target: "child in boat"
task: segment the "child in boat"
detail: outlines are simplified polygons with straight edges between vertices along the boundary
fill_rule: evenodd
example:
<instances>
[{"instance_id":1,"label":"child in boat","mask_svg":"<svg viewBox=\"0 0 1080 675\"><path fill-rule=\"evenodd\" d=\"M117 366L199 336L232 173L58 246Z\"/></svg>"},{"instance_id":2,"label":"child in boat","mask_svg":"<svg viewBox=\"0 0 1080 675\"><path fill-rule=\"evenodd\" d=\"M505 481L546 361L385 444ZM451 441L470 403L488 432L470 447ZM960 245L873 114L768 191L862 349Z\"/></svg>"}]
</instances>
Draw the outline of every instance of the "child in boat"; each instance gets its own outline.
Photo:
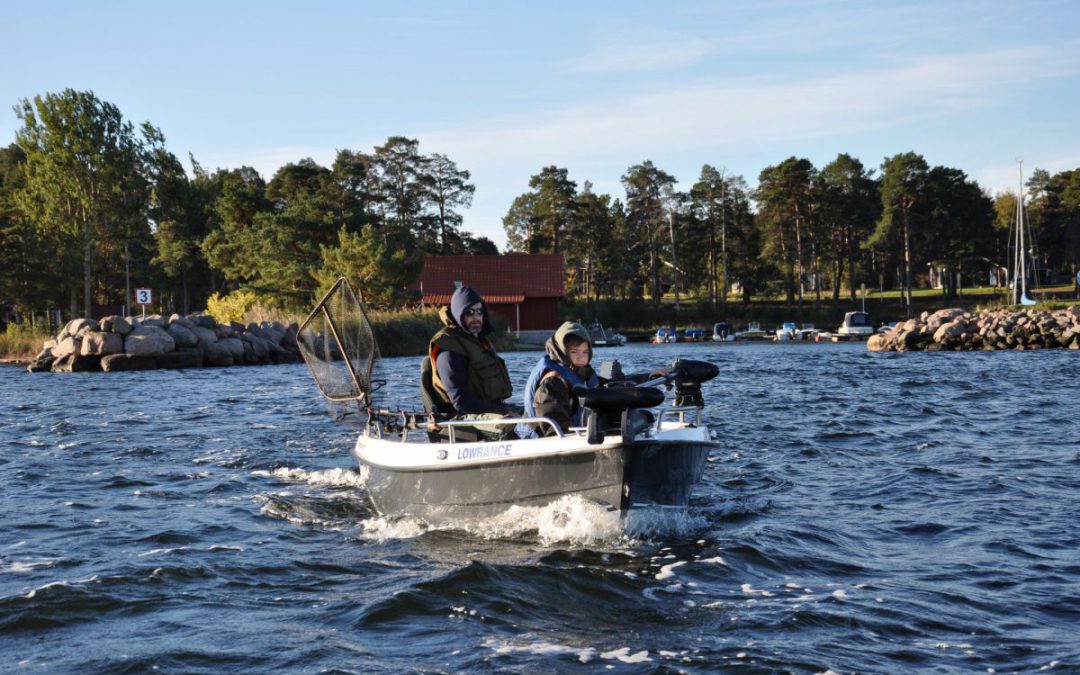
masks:
<instances>
[{"instance_id":1,"label":"child in boat","mask_svg":"<svg viewBox=\"0 0 1080 675\"><path fill-rule=\"evenodd\" d=\"M588 331L579 323L564 322L545 343L545 352L531 372L524 391L525 415L549 417L565 432L570 426L582 426L583 409L572 391L574 385L593 387L601 386L600 378L591 367L592 348ZM540 433L553 434L553 430L547 426L541 426Z\"/></svg>"},{"instance_id":2,"label":"child in boat","mask_svg":"<svg viewBox=\"0 0 1080 675\"><path fill-rule=\"evenodd\" d=\"M584 410L579 399L573 392L573 386L580 385L591 388L603 386L609 382L597 374L591 366L592 346L589 331L578 323L564 322L545 343L545 352L531 372L524 391L524 406L526 416L543 416L552 419L564 433L571 427L584 426ZM663 368L648 375L628 376L628 380L642 382L649 378L667 374L671 369ZM538 431L553 436L554 432L549 425L542 425Z\"/></svg>"}]
</instances>

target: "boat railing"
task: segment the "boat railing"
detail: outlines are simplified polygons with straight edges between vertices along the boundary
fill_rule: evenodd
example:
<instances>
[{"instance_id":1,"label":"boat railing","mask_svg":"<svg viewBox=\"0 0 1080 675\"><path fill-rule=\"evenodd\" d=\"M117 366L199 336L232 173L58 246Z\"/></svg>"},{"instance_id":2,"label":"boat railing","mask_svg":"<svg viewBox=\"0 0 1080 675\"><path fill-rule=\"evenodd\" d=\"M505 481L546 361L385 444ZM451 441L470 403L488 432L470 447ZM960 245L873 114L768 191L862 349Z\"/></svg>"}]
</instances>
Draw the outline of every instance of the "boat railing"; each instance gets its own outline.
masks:
<instances>
[{"instance_id":1,"label":"boat railing","mask_svg":"<svg viewBox=\"0 0 1080 675\"><path fill-rule=\"evenodd\" d=\"M695 426L700 426L701 422L701 408L696 406L680 406L678 407L664 407L659 409L656 416L655 431L659 432L665 419L674 419L683 424L689 424ZM686 420L690 418L689 422Z\"/></svg>"},{"instance_id":2,"label":"boat railing","mask_svg":"<svg viewBox=\"0 0 1080 675\"><path fill-rule=\"evenodd\" d=\"M540 416L528 417L512 417L478 420L447 420L423 411L404 411L370 410L367 427L370 436L381 439L390 434L399 435L401 442L408 442L411 432L438 433L444 428L448 430L448 442L457 443L456 432L460 427L474 429L481 428L495 430L506 427L514 428L523 424L550 428L555 432L547 436L563 437L564 433L552 419Z\"/></svg>"}]
</instances>

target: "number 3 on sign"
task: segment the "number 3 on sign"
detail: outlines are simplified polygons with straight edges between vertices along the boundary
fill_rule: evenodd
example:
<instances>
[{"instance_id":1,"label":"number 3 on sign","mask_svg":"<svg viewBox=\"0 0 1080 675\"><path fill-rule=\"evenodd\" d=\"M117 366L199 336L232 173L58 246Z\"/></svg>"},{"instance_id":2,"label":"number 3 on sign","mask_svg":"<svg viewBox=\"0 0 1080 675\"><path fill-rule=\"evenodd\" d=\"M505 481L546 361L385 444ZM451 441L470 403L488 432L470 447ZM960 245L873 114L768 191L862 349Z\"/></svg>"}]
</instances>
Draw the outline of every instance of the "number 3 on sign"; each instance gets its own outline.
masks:
<instances>
[{"instance_id":1,"label":"number 3 on sign","mask_svg":"<svg viewBox=\"0 0 1080 675\"><path fill-rule=\"evenodd\" d=\"M136 304L141 305L147 305L152 304L152 289L146 288L136 289L135 296Z\"/></svg>"}]
</instances>

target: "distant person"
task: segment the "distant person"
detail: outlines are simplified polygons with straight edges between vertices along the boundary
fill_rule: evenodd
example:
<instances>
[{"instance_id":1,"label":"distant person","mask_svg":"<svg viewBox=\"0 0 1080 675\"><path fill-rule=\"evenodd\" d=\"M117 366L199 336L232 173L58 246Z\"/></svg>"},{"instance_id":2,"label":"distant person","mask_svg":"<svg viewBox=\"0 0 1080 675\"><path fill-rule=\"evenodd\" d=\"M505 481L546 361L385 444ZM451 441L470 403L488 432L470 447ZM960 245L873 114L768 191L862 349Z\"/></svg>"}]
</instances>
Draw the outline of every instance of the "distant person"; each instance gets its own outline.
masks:
<instances>
[{"instance_id":1,"label":"distant person","mask_svg":"<svg viewBox=\"0 0 1080 675\"><path fill-rule=\"evenodd\" d=\"M549 417L564 433L571 427L584 426L584 410L579 399L573 392L573 387L579 385L591 388L605 386L609 381L596 373L591 365L592 349L590 334L580 323L564 322L545 343L545 355L541 357L531 372L524 391L524 406L526 415ZM670 368L663 368L648 375L628 376L625 380L641 382L651 377L658 377L670 373ZM549 426L545 425L538 430L547 435L555 434Z\"/></svg>"},{"instance_id":2,"label":"distant person","mask_svg":"<svg viewBox=\"0 0 1080 675\"><path fill-rule=\"evenodd\" d=\"M452 410L454 419L475 420L486 420L520 416L520 412L505 402L512 394L512 385L506 365L487 338L493 330L486 304L480 294L470 287L462 286L453 293L449 307L441 308L439 315L444 325L430 340L428 352L432 368L432 394L438 407ZM508 438L514 436L511 426L478 426L477 430L486 438Z\"/></svg>"}]
</instances>

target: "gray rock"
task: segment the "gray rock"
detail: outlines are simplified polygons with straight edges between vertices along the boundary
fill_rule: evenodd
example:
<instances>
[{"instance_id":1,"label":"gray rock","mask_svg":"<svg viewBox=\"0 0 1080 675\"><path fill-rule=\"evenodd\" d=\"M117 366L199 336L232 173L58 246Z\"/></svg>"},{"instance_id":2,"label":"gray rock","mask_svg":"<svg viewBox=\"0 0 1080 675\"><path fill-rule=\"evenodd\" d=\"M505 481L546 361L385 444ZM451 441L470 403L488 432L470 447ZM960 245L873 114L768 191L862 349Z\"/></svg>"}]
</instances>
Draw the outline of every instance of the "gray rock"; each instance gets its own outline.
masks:
<instances>
[{"instance_id":1,"label":"gray rock","mask_svg":"<svg viewBox=\"0 0 1080 675\"><path fill-rule=\"evenodd\" d=\"M55 360L51 367L51 372L61 372L66 373L99 371L102 369L101 364L102 356L84 356L73 353Z\"/></svg>"},{"instance_id":2,"label":"gray rock","mask_svg":"<svg viewBox=\"0 0 1080 675\"><path fill-rule=\"evenodd\" d=\"M232 366L234 362L231 351L229 347L219 342L216 342L204 345L205 348L203 352L205 366L225 367Z\"/></svg>"},{"instance_id":3,"label":"gray rock","mask_svg":"<svg viewBox=\"0 0 1080 675\"><path fill-rule=\"evenodd\" d=\"M73 337L81 337L81 334L91 330L95 331L99 330L99 322L88 319L80 318L69 321L61 331L58 337L61 338L70 336Z\"/></svg>"},{"instance_id":4,"label":"gray rock","mask_svg":"<svg viewBox=\"0 0 1080 675\"><path fill-rule=\"evenodd\" d=\"M90 356L94 355L99 356L124 352L124 338L120 335L116 333L106 332L91 332L84 333L81 346L79 353L83 356Z\"/></svg>"},{"instance_id":5,"label":"gray rock","mask_svg":"<svg viewBox=\"0 0 1080 675\"><path fill-rule=\"evenodd\" d=\"M101 367L105 372L124 371L151 370L157 369L157 362L154 356L146 355L121 353L106 356L101 359Z\"/></svg>"},{"instance_id":6,"label":"gray rock","mask_svg":"<svg viewBox=\"0 0 1080 675\"><path fill-rule=\"evenodd\" d=\"M243 342L240 339L232 337L219 340L218 344L225 346L228 350L233 359L234 363L242 361L244 354Z\"/></svg>"},{"instance_id":7,"label":"gray rock","mask_svg":"<svg viewBox=\"0 0 1080 675\"><path fill-rule=\"evenodd\" d=\"M55 358L51 347L45 346L34 358L27 367L27 372L45 372L49 371Z\"/></svg>"},{"instance_id":8,"label":"gray rock","mask_svg":"<svg viewBox=\"0 0 1080 675\"><path fill-rule=\"evenodd\" d=\"M187 350L158 354L153 357L159 369L178 369L201 368L203 365L203 356L201 352L196 350Z\"/></svg>"},{"instance_id":9,"label":"gray rock","mask_svg":"<svg viewBox=\"0 0 1080 675\"><path fill-rule=\"evenodd\" d=\"M215 319L212 316L204 314L197 314L192 317L197 326L212 329L216 327L217 323Z\"/></svg>"},{"instance_id":10,"label":"gray rock","mask_svg":"<svg viewBox=\"0 0 1080 675\"><path fill-rule=\"evenodd\" d=\"M155 355L161 353L175 351L175 341L162 327L144 325L133 330L124 340L124 351L129 354L142 355Z\"/></svg>"},{"instance_id":11,"label":"gray rock","mask_svg":"<svg viewBox=\"0 0 1080 675\"><path fill-rule=\"evenodd\" d=\"M195 347L198 343L199 339L193 331L194 325L190 328L183 325L180 321L191 324L182 318L178 320L171 322L166 331L173 339L176 348Z\"/></svg>"},{"instance_id":12,"label":"gray rock","mask_svg":"<svg viewBox=\"0 0 1080 675\"><path fill-rule=\"evenodd\" d=\"M189 329L193 328L196 324L188 318L178 314L174 314L169 317L169 326L178 325L184 328Z\"/></svg>"},{"instance_id":13,"label":"gray rock","mask_svg":"<svg viewBox=\"0 0 1080 675\"><path fill-rule=\"evenodd\" d=\"M100 327L103 332L115 333L124 336L131 332L133 326L123 317L116 315L111 315L100 320Z\"/></svg>"},{"instance_id":14,"label":"gray rock","mask_svg":"<svg viewBox=\"0 0 1080 675\"><path fill-rule=\"evenodd\" d=\"M143 326L152 326L164 329L167 323L166 319L160 315L156 314L151 314L141 321Z\"/></svg>"},{"instance_id":15,"label":"gray rock","mask_svg":"<svg viewBox=\"0 0 1080 675\"><path fill-rule=\"evenodd\" d=\"M82 339L69 336L65 336L58 340L56 345L53 349L53 355L55 359L62 359L72 354L78 353L81 349L81 345ZM65 335L62 331L61 335Z\"/></svg>"},{"instance_id":16,"label":"gray rock","mask_svg":"<svg viewBox=\"0 0 1080 675\"><path fill-rule=\"evenodd\" d=\"M208 328L204 326L199 325L191 329L191 331L198 339L201 344L209 345L217 342L218 340L216 333L212 328Z\"/></svg>"}]
</instances>

